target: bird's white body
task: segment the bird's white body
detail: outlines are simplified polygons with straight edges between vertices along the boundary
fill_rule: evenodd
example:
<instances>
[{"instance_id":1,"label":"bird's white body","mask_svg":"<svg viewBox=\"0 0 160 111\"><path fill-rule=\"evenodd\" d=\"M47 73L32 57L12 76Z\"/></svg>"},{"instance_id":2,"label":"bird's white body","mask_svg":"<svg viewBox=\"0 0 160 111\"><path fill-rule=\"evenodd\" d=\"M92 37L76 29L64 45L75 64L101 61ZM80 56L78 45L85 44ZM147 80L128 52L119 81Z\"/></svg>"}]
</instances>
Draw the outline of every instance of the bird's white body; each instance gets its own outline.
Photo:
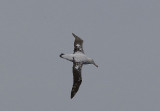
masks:
<instances>
[{"instance_id":1,"label":"bird's white body","mask_svg":"<svg viewBox=\"0 0 160 111\"><path fill-rule=\"evenodd\" d=\"M92 63L92 59L88 57L84 54L80 52L77 52L73 54L66 54L62 55L62 58L66 59L72 62L73 62L73 57L75 61L75 62L79 62L83 64L91 64Z\"/></svg>"}]
</instances>

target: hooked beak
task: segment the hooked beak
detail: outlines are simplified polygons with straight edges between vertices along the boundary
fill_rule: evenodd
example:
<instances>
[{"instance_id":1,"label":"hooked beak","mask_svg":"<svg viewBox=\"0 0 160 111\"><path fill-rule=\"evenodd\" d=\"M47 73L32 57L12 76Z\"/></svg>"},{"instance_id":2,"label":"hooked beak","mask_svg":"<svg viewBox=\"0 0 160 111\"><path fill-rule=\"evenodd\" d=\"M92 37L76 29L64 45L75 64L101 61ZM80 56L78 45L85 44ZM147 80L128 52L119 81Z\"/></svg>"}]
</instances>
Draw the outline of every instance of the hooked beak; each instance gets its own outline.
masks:
<instances>
[{"instance_id":1,"label":"hooked beak","mask_svg":"<svg viewBox=\"0 0 160 111\"><path fill-rule=\"evenodd\" d=\"M95 65L98 69L98 65L94 63L92 64Z\"/></svg>"}]
</instances>

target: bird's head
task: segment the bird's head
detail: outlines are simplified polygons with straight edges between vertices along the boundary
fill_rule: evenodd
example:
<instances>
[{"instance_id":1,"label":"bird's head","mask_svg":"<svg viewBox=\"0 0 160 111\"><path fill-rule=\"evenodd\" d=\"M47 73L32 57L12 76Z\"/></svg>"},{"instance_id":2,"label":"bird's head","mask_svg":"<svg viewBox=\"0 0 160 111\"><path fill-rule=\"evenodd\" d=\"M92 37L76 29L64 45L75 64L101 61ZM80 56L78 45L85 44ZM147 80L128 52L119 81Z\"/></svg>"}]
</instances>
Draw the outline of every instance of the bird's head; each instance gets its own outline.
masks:
<instances>
[{"instance_id":1,"label":"bird's head","mask_svg":"<svg viewBox=\"0 0 160 111\"><path fill-rule=\"evenodd\" d=\"M91 59L91 64L95 65L98 69L98 65L93 61L95 60Z\"/></svg>"}]
</instances>

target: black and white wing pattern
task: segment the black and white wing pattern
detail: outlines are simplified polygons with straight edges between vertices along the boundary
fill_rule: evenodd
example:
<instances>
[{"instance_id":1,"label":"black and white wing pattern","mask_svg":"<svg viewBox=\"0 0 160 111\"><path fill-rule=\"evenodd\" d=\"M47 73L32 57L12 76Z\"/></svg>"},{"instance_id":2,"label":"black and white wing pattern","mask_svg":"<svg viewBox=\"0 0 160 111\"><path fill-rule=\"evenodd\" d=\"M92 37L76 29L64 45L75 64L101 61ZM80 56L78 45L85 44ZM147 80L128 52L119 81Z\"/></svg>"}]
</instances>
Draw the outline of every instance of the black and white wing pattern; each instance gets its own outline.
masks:
<instances>
[{"instance_id":1,"label":"black and white wing pattern","mask_svg":"<svg viewBox=\"0 0 160 111\"><path fill-rule=\"evenodd\" d=\"M84 64L77 62L76 63L73 57L73 84L71 92L71 100L73 98L79 89L80 86L82 81L81 73L82 65Z\"/></svg>"},{"instance_id":2,"label":"black and white wing pattern","mask_svg":"<svg viewBox=\"0 0 160 111\"><path fill-rule=\"evenodd\" d=\"M79 37L73 33L71 34L75 37L74 46L74 54L76 52L80 52L84 53L83 48L83 40Z\"/></svg>"}]
</instances>

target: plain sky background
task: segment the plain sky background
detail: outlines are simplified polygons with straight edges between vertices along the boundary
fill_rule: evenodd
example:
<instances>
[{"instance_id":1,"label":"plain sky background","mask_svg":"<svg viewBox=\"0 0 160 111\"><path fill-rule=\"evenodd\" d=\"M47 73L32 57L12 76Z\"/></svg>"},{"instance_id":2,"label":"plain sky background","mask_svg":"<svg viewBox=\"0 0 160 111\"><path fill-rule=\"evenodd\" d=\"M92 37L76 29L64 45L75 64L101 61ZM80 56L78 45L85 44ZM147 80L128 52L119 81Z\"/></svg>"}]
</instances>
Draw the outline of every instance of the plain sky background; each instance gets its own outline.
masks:
<instances>
[{"instance_id":1,"label":"plain sky background","mask_svg":"<svg viewBox=\"0 0 160 111\"><path fill-rule=\"evenodd\" d=\"M0 111L160 111L160 0L0 0ZM75 97L71 101L70 96L73 80L72 67L72 63L62 59L59 56L60 53L72 53L74 38L71 34L73 32L79 36L84 40L84 50L87 55L95 60L95 62L99 65L99 69L92 65L83 66L82 77L83 81L79 90Z\"/></svg>"}]
</instances>

